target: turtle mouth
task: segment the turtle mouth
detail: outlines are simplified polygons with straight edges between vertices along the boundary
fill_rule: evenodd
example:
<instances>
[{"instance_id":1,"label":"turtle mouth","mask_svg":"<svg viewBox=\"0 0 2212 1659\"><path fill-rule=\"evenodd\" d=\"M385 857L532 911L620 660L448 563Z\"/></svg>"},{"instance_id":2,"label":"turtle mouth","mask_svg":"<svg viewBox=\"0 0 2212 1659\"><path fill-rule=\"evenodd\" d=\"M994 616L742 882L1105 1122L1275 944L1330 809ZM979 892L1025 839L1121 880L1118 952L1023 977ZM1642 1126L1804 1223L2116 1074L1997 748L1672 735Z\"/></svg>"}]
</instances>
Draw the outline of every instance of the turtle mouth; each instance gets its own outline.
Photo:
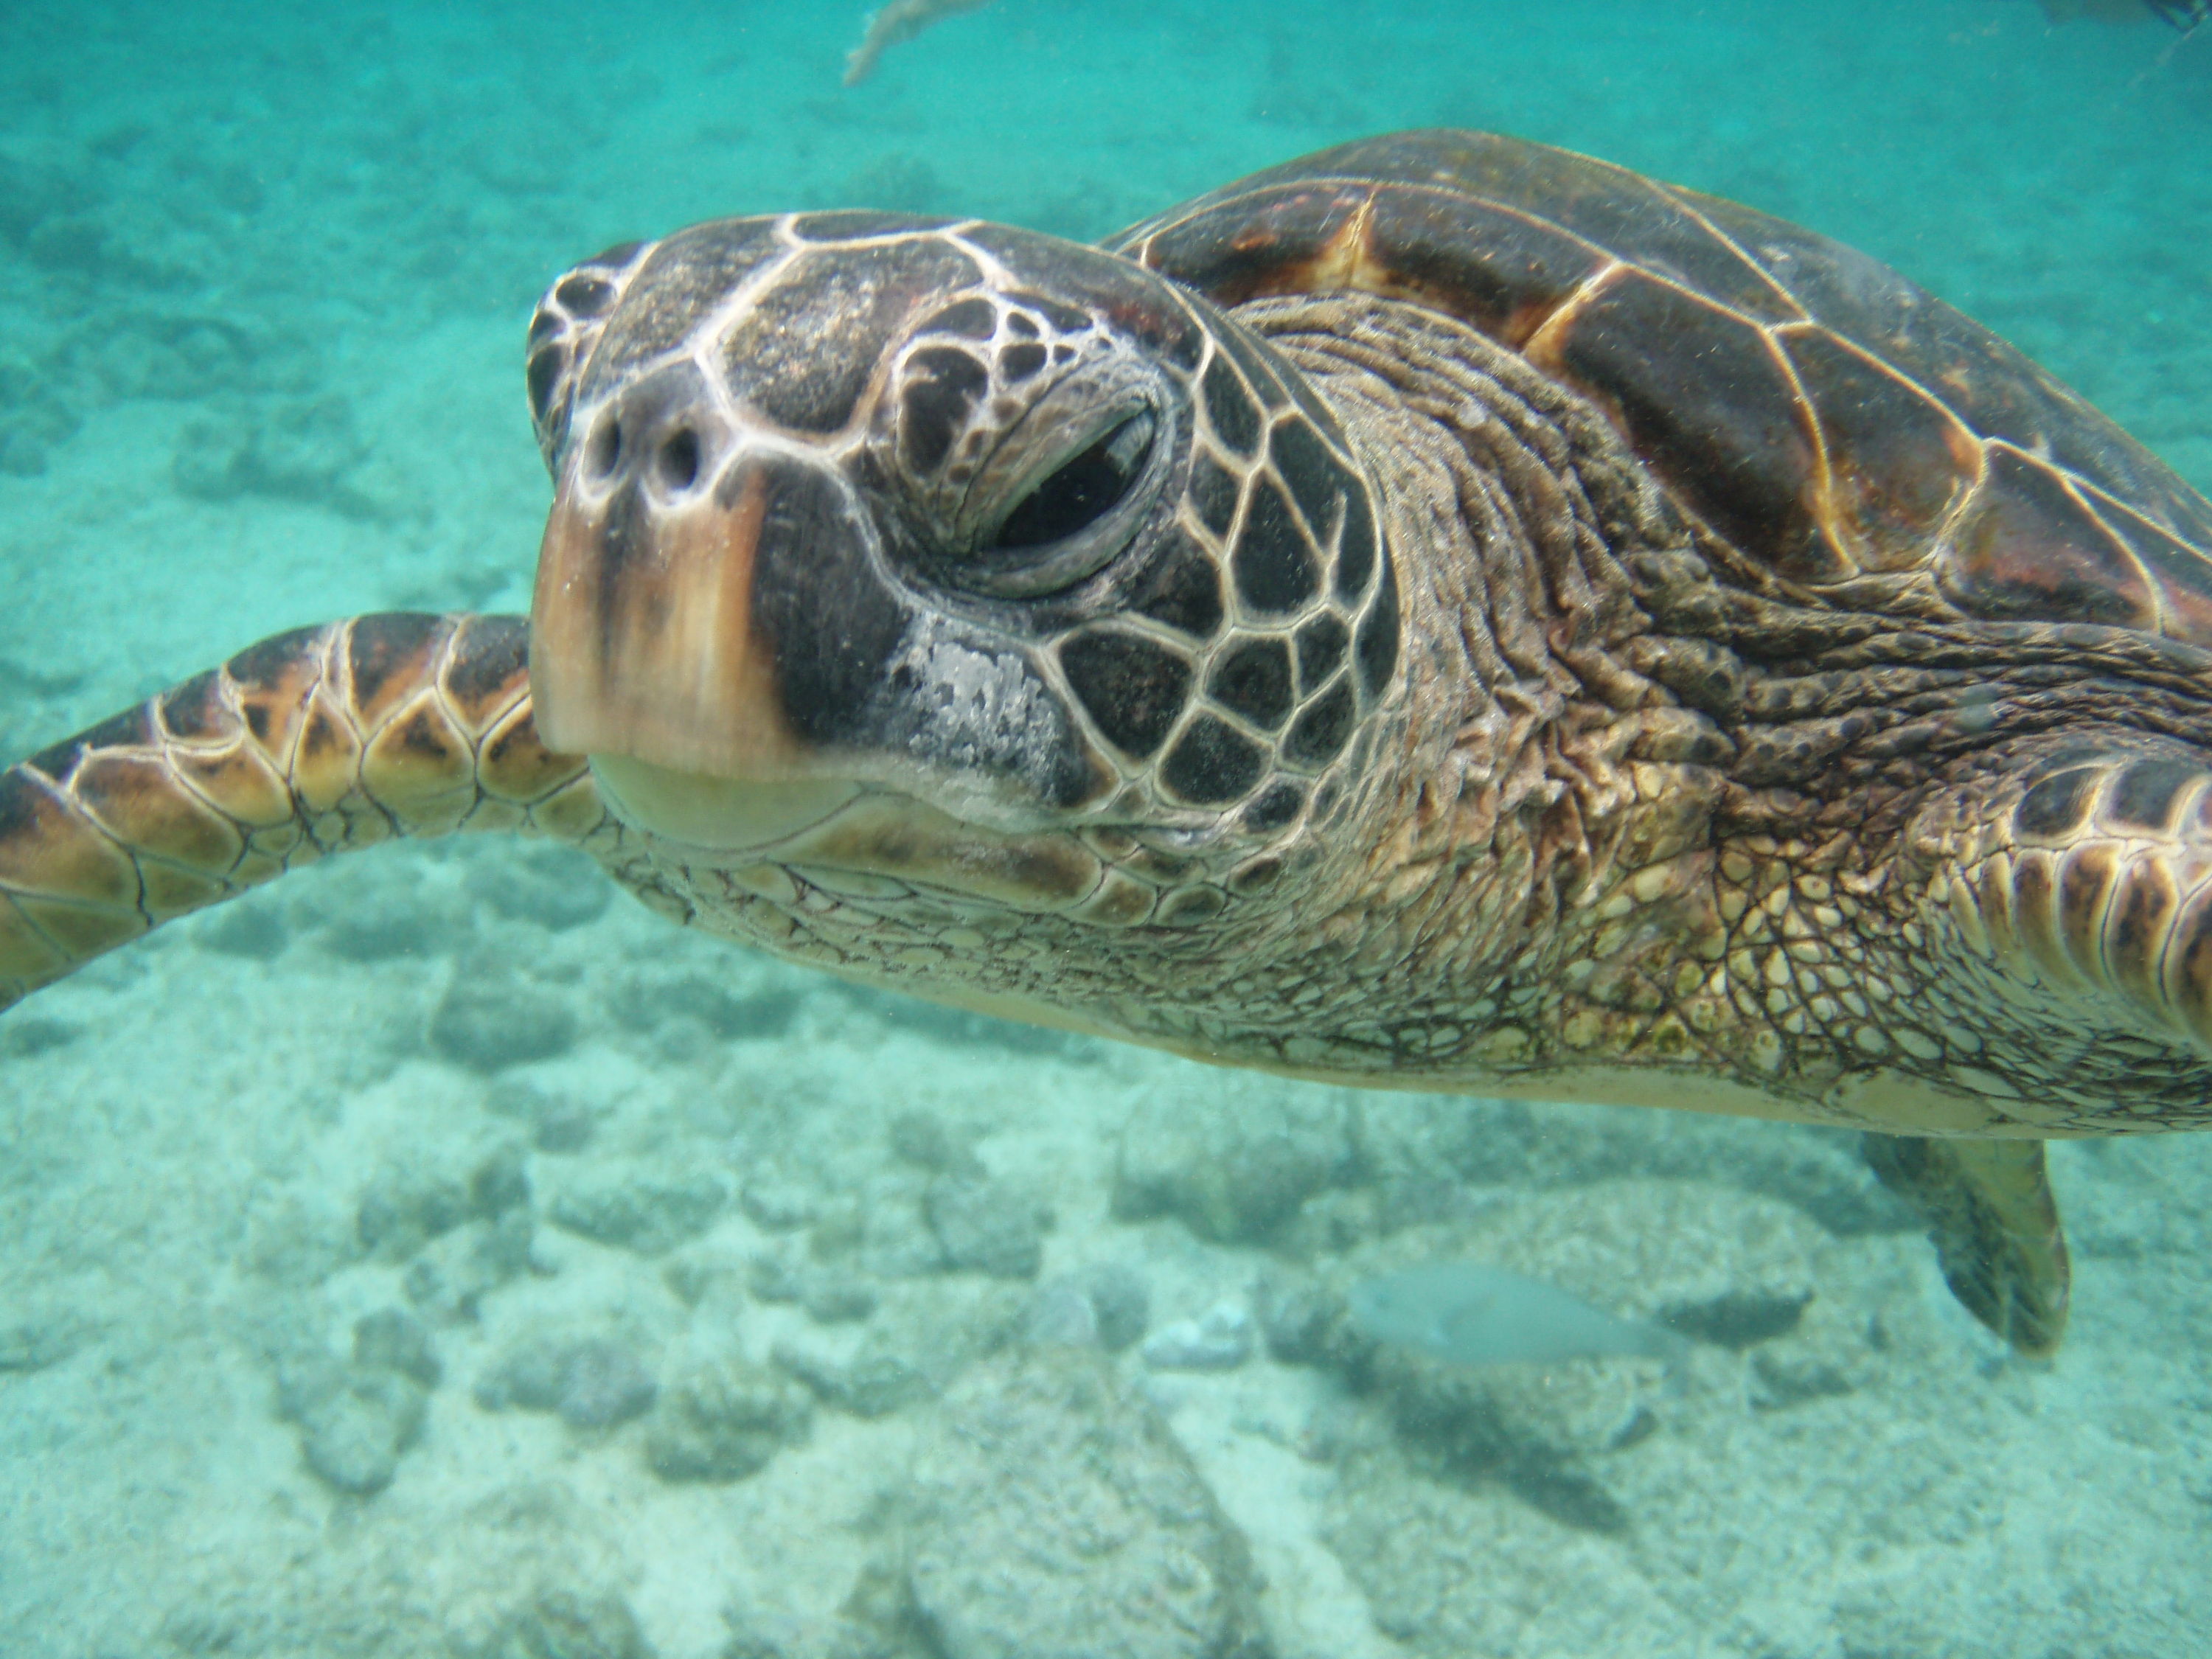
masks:
<instances>
[{"instance_id":1,"label":"turtle mouth","mask_svg":"<svg viewBox=\"0 0 2212 1659\"><path fill-rule=\"evenodd\" d=\"M801 779L780 781L746 781L676 770L626 755L600 754L590 759L603 795L623 822L654 837L704 854L766 854L775 848L828 821L864 793L861 784L829 779Z\"/></svg>"},{"instance_id":2,"label":"turtle mouth","mask_svg":"<svg viewBox=\"0 0 2212 1659\"><path fill-rule=\"evenodd\" d=\"M648 837L659 854L695 871L703 866L732 872L771 865L834 893L851 890L853 877L908 884L1006 911L1077 913L1104 922L1134 921L1152 907L1112 866L1073 830L1027 833L994 830L952 816L908 794L854 782L823 779L748 781L678 771L623 756L593 756L591 763L604 796L623 823Z\"/></svg>"}]
</instances>

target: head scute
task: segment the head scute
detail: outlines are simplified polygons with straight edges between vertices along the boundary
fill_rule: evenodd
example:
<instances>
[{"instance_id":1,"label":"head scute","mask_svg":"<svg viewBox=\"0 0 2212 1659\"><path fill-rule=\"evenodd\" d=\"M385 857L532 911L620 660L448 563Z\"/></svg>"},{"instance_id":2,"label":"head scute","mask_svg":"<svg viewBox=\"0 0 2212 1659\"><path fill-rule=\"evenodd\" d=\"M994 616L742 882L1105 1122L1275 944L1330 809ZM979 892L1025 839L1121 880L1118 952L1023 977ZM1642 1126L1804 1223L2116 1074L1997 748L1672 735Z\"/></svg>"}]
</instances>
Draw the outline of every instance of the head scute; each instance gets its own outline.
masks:
<instances>
[{"instance_id":1,"label":"head scute","mask_svg":"<svg viewBox=\"0 0 2212 1659\"><path fill-rule=\"evenodd\" d=\"M533 430L547 468L556 474L583 371L613 311L654 246L634 241L615 246L567 272L551 286L538 303L528 331L526 383Z\"/></svg>"}]
</instances>

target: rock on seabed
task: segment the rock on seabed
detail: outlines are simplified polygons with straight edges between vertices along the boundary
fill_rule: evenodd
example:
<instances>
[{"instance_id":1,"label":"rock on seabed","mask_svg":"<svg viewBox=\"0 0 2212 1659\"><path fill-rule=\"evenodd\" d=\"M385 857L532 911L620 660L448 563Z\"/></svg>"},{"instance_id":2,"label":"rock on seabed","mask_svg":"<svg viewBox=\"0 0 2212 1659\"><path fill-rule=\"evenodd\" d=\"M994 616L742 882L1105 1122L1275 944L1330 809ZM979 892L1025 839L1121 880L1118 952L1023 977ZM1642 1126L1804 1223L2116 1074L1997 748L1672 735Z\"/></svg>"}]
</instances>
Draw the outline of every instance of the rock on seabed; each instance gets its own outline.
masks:
<instances>
[{"instance_id":1,"label":"rock on seabed","mask_svg":"<svg viewBox=\"0 0 2212 1659\"><path fill-rule=\"evenodd\" d=\"M979 1365L948 1394L917 1462L911 1581L915 1606L942 1659L1266 1659L1255 1606L1258 1583L1246 1544L1164 1421L1093 1350L1048 1348L1003 1353Z\"/></svg>"}]
</instances>

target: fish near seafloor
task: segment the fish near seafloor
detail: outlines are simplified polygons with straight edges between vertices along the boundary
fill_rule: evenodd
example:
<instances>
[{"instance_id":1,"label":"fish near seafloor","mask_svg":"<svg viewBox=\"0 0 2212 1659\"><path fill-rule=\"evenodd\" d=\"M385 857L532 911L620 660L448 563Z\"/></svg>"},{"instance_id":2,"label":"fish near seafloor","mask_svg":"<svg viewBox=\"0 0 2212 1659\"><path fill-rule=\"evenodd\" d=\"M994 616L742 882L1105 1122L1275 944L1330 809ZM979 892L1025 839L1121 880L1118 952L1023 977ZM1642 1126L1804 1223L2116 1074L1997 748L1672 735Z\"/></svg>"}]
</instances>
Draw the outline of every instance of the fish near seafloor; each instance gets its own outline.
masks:
<instances>
[{"instance_id":1,"label":"fish near seafloor","mask_svg":"<svg viewBox=\"0 0 2212 1659\"><path fill-rule=\"evenodd\" d=\"M1605 1313L1562 1290L1510 1270L1468 1261L1431 1262L1361 1280L1349 1297L1352 1322L1368 1337L1453 1364L1475 1366L1514 1363L1549 1364L1576 1358L1622 1356L1656 1358L1677 1368L1691 1352L1688 1339L1661 1327Z\"/></svg>"}]
</instances>

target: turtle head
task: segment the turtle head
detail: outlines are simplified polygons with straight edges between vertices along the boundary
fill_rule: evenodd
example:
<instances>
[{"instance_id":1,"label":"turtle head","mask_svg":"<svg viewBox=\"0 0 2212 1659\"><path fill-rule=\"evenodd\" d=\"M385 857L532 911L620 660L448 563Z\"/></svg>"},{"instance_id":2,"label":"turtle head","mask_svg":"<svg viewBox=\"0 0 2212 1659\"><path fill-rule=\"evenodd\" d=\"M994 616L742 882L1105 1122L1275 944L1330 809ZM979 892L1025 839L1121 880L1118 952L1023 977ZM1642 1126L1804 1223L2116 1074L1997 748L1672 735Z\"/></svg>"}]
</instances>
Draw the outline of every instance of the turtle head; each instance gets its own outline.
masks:
<instances>
[{"instance_id":1,"label":"turtle head","mask_svg":"<svg viewBox=\"0 0 2212 1659\"><path fill-rule=\"evenodd\" d=\"M1330 412L1261 342L1192 295L1116 256L997 226L838 214L720 221L592 260L555 284L532 324L529 380L534 420L556 486L533 604L531 673L541 732L552 747L589 756L618 813L661 841L724 862L827 860L956 888L986 864L1017 903L1060 903L1099 873L1078 842L1158 836L1222 871L1300 831L1386 696L1398 656L1397 598L1369 485Z\"/></svg>"}]
</instances>

